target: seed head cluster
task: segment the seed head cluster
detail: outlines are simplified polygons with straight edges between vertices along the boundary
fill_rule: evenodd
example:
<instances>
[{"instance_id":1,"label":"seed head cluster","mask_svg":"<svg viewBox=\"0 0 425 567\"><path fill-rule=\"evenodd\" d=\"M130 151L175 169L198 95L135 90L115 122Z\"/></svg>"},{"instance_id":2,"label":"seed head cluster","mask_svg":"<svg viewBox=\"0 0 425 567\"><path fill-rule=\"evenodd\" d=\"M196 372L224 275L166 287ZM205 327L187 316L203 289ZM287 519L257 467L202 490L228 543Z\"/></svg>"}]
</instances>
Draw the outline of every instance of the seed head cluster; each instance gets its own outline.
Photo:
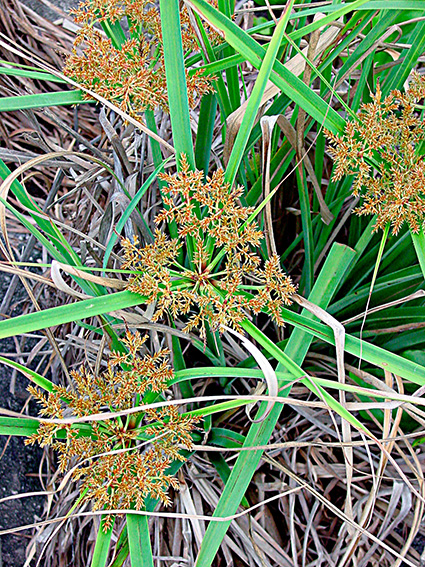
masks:
<instances>
[{"instance_id":1,"label":"seed head cluster","mask_svg":"<svg viewBox=\"0 0 425 567\"><path fill-rule=\"evenodd\" d=\"M168 506L171 502L167 492L169 487L179 489L179 482L166 471L174 460L185 460L179 451L182 447L190 451L192 444L191 434L199 418L179 414L175 405L158 409L148 409L139 413L92 422L69 424L43 422L35 433L26 440L26 444L38 443L42 446L50 445L59 455L59 469L63 472L74 465L73 479L81 481L81 492L86 500L93 501L93 509L142 509L147 496L158 499ZM55 385L53 391L46 396L38 388L31 386L27 388L41 406L40 415L46 418L69 418L89 416L105 412L119 412L137 406L141 396L148 392L163 393L173 376L168 359L169 352L164 348L153 354L139 355L146 339L138 333L127 332L122 342L126 350L126 354L112 353L105 372L95 375L84 367L72 372L74 390Z\"/></svg>"},{"instance_id":2,"label":"seed head cluster","mask_svg":"<svg viewBox=\"0 0 425 567\"><path fill-rule=\"evenodd\" d=\"M147 304L156 302L155 321L169 311L173 319L180 315L186 316L185 332L198 328L203 339L206 335L207 323L213 330L220 329L224 325L240 330L240 323L251 313L258 313L266 307L277 324L284 325L280 312L282 307L291 303L290 296L297 291L289 276L285 275L281 270L278 256L272 256L261 268L261 259L255 250L261 243L263 235L256 222L248 218L253 212L252 208L243 206L238 202L243 189L239 187L232 189L224 180L224 172L220 169L204 180L203 172L190 170L186 160L183 156L180 171L175 175L162 175L168 186L163 189L165 207L156 218L156 224L175 222L180 239L168 239L158 228L154 243L141 248L136 240L123 239L125 262L122 268L134 270L134 274L129 278L128 289L146 297ZM178 260L183 241L188 241L187 250L193 254L191 264L186 267L181 266ZM248 294L242 287L245 281L253 282Z\"/></svg>"},{"instance_id":3,"label":"seed head cluster","mask_svg":"<svg viewBox=\"0 0 425 567\"><path fill-rule=\"evenodd\" d=\"M425 162L421 148L425 138L425 123L418 112L417 103L425 97L425 78L415 73L405 93L395 90L383 98L379 84L376 93L372 95L372 102L362 105L356 121L347 123L344 134L340 136L327 132L331 145L330 152L335 161L334 180L338 180L347 175L354 175L354 194L363 196L362 205L355 211L360 215L372 214L377 216L375 230L391 225L393 234L397 234L405 221L414 233L418 232L425 222Z\"/></svg>"},{"instance_id":4,"label":"seed head cluster","mask_svg":"<svg viewBox=\"0 0 425 567\"><path fill-rule=\"evenodd\" d=\"M73 52L67 59L64 70L65 74L86 88L117 104L122 110L134 116L145 110L160 107L167 111L168 105L162 37L159 11L155 4L149 0L83 0L77 9L73 10L75 20L81 27L74 44ZM199 97L208 92L213 92L212 79L203 75L201 70L191 74L187 71L186 78L189 104L193 109ZM130 28L130 36L119 46L115 45L94 24L114 24L123 18L127 18ZM183 47L186 54L199 50L186 8L183 8L181 16ZM218 41L218 36L210 32L213 43Z\"/></svg>"}]
</instances>

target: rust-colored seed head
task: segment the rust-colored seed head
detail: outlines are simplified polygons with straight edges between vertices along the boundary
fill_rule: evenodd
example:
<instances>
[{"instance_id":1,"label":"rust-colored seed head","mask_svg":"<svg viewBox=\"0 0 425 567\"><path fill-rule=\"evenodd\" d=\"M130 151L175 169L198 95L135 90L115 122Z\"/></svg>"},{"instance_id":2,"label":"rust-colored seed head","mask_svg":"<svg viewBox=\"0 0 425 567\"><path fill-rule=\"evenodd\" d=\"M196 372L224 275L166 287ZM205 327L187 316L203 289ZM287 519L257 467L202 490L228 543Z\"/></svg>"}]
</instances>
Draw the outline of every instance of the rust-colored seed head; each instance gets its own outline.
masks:
<instances>
[{"instance_id":1,"label":"rust-colored seed head","mask_svg":"<svg viewBox=\"0 0 425 567\"><path fill-rule=\"evenodd\" d=\"M232 189L224 180L224 171L218 170L204 180L202 171L190 171L186 158L182 156L180 171L175 175L162 174L161 179L167 182L167 187L163 188L165 208L157 216L156 223L175 222L181 239L191 238L194 245L192 268L183 270L176 260L181 246L179 239L169 240L158 230L153 244L140 248L137 241L123 240L125 260L124 267L135 271L129 280L127 289L145 296L148 303L156 302L156 310L153 319L158 320L167 310L174 319L179 315L189 315L184 331L199 329L201 338L205 339L207 322L214 329L220 329L224 325L240 330L240 324L250 312L257 313L266 307L277 324L284 325L280 312L282 306L290 304L290 296L297 291L290 278L282 273L278 257L274 256L265 262L264 268L260 268L261 260L255 250L261 243L263 235L255 221L246 223L253 211L252 207L244 207L238 202L243 189L239 187ZM214 242L214 255L223 254L217 270L210 271L211 253L206 246L207 242ZM253 291L250 297L241 290L242 282L248 278L258 283L258 292ZM173 284L172 271L174 267L179 270L185 284L177 288Z\"/></svg>"},{"instance_id":2,"label":"rust-colored seed head","mask_svg":"<svg viewBox=\"0 0 425 567\"><path fill-rule=\"evenodd\" d=\"M391 225L393 234L397 234L405 221L415 234L425 225L425 159L418 151L420 145L425 139L425 124L418 114L415 107L419 100L425 98L425 78L415 73L405 93L395 90L383 99L379 84L376 94L372 95L372 102L362 105L356 121L347 123L344 133L341 136L326 132L331 144L330 152L335 162L333 179L338 180L347 175L354 175L353 187L355 195L361 194L363 198L362 204L354 211L360 215L372 214L377 216L375 230Z\"/></svg>"},{"instance_id":3,"label":"rust-colored seed head","mask_svg":"<svg viewBox=\"0 0 425 567\"><path fill-rule=\"evenodd\" d=\"M183 448L190 450L192 446L191 433L200 418L180 415L174 406L147 410L144 415L137 414L91 422L91 430L81 430L69 424L42 423L36 432L26 440L26 444L38 443L42 446L49 445L59 453L59 467L62 472L79 463L73 474L73 479L81 481L81 489L85 500L92 500L93 509L141 509L147 496L158 498L166 505L171 504L167 492L170 485L178 489L179 483L166 472L173 460L184 460L179 450ZM128 331L123 341L127 353L111 353L106 372L94 376L83 367L71 373L76 389L71 390L58 386L47 396L31 385L28 389L41 406L40 414L49 418L63 418L66 410L67 417L81 417L106 412L118 412L134 407L136 400L148 390L160 393L164 392L173 376L168 359L169 352L165 348L153 354L139 355L146 338ZM57 436L60 431L65 432L65 438ZM143 438L151 441L143 444Z\"/></svg>"},{"instance_id":4,"label":"rust-colored seed head","mask_svg":"<svg viewBox=\"0 0 425 567\"><path fill-rule=\"evenodd\" d=\"M64 73L86 88L113 102L124 111L134 117L145 110L160 107L168 112L168 104L160 18L159 12L154 3L146 0L84 0L74 12L75 21L83 27L75 40L73 53L67 58ZM93 27L96 22L118 21L126 16L131 23L132 38L117 47L97 29ZM214 78L204 76L200 70L192 74L186 73L187 90L189 105L193 108L204 94L213 91ZM186 54L198 50L197 40L185 7L181 14L183 47ZM216 43L213 31L210 38ZM88 93L85 98L90 99Z\"/></svg>"}]
</instances>

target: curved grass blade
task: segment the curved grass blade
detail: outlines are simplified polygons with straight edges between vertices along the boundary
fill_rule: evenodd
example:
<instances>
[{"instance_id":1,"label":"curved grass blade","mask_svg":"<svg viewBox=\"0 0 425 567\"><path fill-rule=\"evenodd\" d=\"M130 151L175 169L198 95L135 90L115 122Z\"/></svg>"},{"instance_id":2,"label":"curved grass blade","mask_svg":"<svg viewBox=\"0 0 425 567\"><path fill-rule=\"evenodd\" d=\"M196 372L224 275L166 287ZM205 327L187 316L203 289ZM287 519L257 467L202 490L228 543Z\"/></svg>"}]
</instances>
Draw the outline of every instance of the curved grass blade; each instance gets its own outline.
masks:
<instances>
[{"instance_id":1,"label":"curved grass blade","mask_svg":"<svg viewBox=\"0 0 425 567\"><path fill-rule=\"evenodd\" d=\"M273 35L263 60L251 94L249 98L247 108L234 143L230 157L226 168L225 179L232 186L241 162L243 158L247 143L261 103L263 94L267 85L273 66L276 61L277 54L282 42L294 0L290 0L282 14Z\"/></svg>"},{"instance_id":2,"label":"curved grass blade","mask_svg":"<svg viewBox=\"0 0 425 567\"><path fill-rule=\"evenodd\" d=\"M93 102L93 100L85 100L83 97L83 92L79 90L73 90L71 91L62 91L58 92L24 95L5 97L0 98L0 112L49 107L54 106L59 106L79 104Z\"/></svg>"},{"instance_id":3,"label":"curved grass blade","mask_svg":"<svg viewBox=\"0 0 425 567\"><path fill-rule=\"evenodd\" d=\"M411 44L410 48L403 50L400 55L401 64L394 68L390 71L387 78L382 87L382 94L387 95L391 90L398 89L402 89L405 82L416 65L419 57L422 55L425 49L425 21L418 21L410 37L409 42ZM423 12L424 5L422 5L422 10Z\"/></svg>"},{"instance_id":4,"label":"curved grass blade","mask_svg":"<svg viewBox=\"0 0 425 567\"><path fill-rule=\"evenodd\" d=\"M174 147L176 151L178 164L182 154L185 154L190 167L195 168L195 162L191 130L188 99L180 21L180 9L178 0L160 0L160 10L167 88Z\"/></svg>"},{"instance_id":5,"label":"curved grass blade","mask_svg":"<svg viewBox=\"0 0 425 567\"><path fill-rule=\"evenodd\" d=\"M0 362L21 372L27 378L32 382L48 392L53 392L53 383L49 380L43 376L32 370L22 365L17 362L4 357L0 355Z\"/></svg>"},{"instance_id":6,"label":"curved grass blade","mask_svg":"<svg viewBox=\"0 0 425 567\"><path fill-rule=\"evenodd\" d=\"M240 453L214 513L215 516L224 516L233 514L237 510L264 451L259 450ZM342 278L351 259L355 252L347 247L339 245L334 245L318 277L309 299L321 307L326 308ZM212 562L231 522L211 522L206 532L196 563L197 567L209 567ZM252 425L247 436L245 446L255 446L267 444L281 412L282 407L276 403L267 419L260 423L256 423ZM293 359L296 364L302 364L312 340L304 330L294 330L285 350L287 356ZM285 397L290 392L287 388L279 394ZM310 321L313 316L309 314L305 318ZM276 370L281 370L280 364Z\"/></svg>"}]
</instances>

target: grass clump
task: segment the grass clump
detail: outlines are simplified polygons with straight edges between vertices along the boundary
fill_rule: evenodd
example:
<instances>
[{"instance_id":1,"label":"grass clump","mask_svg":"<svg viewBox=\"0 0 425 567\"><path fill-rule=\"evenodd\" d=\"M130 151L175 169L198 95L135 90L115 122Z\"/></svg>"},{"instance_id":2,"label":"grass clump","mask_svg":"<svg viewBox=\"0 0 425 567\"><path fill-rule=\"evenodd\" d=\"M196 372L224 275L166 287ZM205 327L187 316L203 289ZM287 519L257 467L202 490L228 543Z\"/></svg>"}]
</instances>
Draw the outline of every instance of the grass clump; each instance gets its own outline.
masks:
<instances>
[{"instance_id":1,"label":"grass clump","mask_svg":"<svg viewBox=\"0 0 425 567\"><path fill-rule=\"evenodd\" d=\"M22 164L12 173L0 159L0 221L4 231L2 268L23 279L29 294L26 313L0 322L0 338L23 333L17 358L0 358L31 381L30 393L40 406L39 416L0 415L0 434L18 434L47 448L45 474L52 522L59 518L82 534L77 543L67 536L73 531L38 526L30 547L48 567L66 564L95 567L150 567L170 561L204 567L218 564L319 567L325 565L419 565L413 542L425 508L423 466L411 439L423 439L422 388L425 384L424 293L425 255L423 170L424 22L389 1L383 10L371 11L362 0L321 6L289 0L284 9L267 7L266 22L254 26L251 6L235 13L230 2L160 0L159 5L141 0L84 0L74 14L81 29L67 40L65 74L14 49L9 52L20 59L0 64L0 111L26 110L24 127L8 112L0 157ZM31 250L19 259L14 231L23 224L43 263L30 263ZM25 144L15 132L38 132L41 146ZM252 422L242 408L262 403ZM99 528L83 515L106 516ZM28 90L21 98L9 96L12 87ZM39 341L32 352L27 351L26 340ZM101 113L91 102L103 96Z\"/></svg>"}]
</instances>

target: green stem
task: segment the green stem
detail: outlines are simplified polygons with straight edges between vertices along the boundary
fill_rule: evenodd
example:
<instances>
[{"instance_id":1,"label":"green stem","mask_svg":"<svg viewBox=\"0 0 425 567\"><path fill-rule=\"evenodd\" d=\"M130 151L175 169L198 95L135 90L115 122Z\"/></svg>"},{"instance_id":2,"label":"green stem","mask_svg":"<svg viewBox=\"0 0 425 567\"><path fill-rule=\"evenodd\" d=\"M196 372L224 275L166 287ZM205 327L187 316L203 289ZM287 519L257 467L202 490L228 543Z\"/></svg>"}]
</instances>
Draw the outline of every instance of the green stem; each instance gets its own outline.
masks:
<instances>
[{"instance_id":1,"label":"green stem","mask_svg":"<svg viewBox=\"0 0 425 567\"><path fill-rule=\"evenodd\" d=\"M422 226L419 232L414 234L411 229L411 235L414 246L420 266L425 279L425 237L424 232Z\"/></svg>"}]
</instances>

